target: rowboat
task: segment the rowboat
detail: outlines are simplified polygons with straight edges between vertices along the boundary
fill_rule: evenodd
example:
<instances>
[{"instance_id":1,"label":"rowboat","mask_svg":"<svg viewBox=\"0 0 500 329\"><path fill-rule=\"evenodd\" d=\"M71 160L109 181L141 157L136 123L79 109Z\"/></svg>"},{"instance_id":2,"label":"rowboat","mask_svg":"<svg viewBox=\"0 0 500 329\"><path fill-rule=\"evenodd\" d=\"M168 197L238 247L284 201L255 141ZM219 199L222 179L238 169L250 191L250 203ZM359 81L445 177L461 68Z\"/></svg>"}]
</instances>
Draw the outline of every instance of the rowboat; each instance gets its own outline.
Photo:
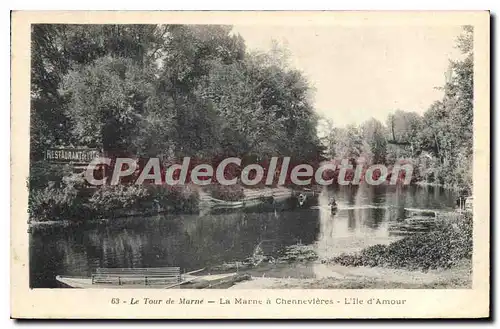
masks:
<instances>
[{"instance_id":1,"label":"rowboat","mask_svg":"<svg viewBox=\"0 0 500 329\"><path fill-rule=\"evenodd\" d=\"M133 269L123 268L108 268L104 269L100 268L90 277L67 276L57 275L56 279L62 286L71 288L92 289L193 289L214 288L225 285L229 286L239 281L247 279L247 277L238 273L231 273L207 275L192 275L205 269L202 269L186 273L181 275L177 268L137 268Z\"/></svg>"}]
</instances>

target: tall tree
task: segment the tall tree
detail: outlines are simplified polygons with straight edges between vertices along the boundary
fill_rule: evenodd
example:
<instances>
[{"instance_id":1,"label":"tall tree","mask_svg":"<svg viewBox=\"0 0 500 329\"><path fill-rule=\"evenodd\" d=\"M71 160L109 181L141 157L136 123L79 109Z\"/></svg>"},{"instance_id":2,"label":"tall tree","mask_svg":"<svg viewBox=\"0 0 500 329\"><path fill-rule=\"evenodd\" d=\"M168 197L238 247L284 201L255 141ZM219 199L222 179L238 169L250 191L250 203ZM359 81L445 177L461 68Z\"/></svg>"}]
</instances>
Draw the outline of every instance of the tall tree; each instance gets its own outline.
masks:
<instances>
[{"instance_id":1,"label":"tall tree","mask_svg":"<svg viewBox=\"0 0 500 329\"><path fill-rule=\"evenodd\" d=\"M361 128L364 139L369 146L371 153L371 157L370 162L377 164L385 164L386 159L387 147L387 143L386 138L387 134L385 128L380 121L373 118L364 123Z\"/></svg>"}]
</instances>

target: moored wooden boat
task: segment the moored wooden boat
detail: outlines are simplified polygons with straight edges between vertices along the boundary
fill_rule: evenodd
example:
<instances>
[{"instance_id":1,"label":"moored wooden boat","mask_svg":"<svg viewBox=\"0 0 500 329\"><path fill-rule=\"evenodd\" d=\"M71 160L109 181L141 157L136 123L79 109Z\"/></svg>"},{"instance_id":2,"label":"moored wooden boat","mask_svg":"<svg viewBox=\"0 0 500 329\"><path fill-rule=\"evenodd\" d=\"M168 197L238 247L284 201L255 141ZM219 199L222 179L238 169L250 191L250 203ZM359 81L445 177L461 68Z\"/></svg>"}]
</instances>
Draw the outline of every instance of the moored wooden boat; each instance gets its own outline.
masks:
<instances>
[{"instance_id":1,"label":"moored wooden boat","mask_svg":"<svg viewBox=\"0 0 500 329\"><path fill-rule=\"evenodd\" d=\"M170 268L170 273L166 275L165 269L157 268L149 269L99 269L90 277L66 276L57 275L56 280L64 287L88 289L172 289L197 289L211 287L215 287L222 284L230 284L242 280L242 276L237 273L232 273L209 275L194 275L192 274L203 270L194 271L177 276L171 274L176 272ZM146 273L142 271L148 270Z\"/></svg>"}]
</instances>

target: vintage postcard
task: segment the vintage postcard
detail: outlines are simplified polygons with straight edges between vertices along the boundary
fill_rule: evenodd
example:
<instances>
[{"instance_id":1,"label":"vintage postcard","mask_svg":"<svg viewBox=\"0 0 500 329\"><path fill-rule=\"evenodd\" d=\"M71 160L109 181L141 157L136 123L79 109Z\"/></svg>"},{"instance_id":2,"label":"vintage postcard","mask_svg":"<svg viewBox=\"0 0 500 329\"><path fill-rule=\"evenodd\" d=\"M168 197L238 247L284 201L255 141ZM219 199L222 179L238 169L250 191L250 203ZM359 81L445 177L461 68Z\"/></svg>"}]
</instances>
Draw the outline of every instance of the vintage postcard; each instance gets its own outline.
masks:
<instances>
[{"instance_id":1,"label":"vintage postcard","mask_svg":"<svg viewBox=\"0 0 500 329\"><path fill-rule=\"evenodd\" d=\"M490 15L488 11L454 12L138 12L21 12L12 12L12 124L11 313L13 318L140 318L149 319L410 318L489 318L490 156Z\"/></svg>"}]
</instances>

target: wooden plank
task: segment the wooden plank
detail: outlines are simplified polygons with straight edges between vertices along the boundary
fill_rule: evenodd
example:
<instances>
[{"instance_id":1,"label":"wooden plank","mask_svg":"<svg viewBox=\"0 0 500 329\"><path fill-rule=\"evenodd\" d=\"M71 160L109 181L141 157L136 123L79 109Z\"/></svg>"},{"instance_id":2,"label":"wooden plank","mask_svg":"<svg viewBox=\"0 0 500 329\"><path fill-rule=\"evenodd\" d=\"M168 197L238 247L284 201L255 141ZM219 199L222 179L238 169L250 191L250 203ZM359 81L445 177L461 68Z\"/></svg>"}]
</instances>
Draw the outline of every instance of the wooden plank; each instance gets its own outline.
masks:
<instances>
[{"instance_id":1,"label":"wooden plank","mask_svg":"<svg viewBox=\"0 0 500 329\"><path fill-rule=\"evenodd\" d=\"M133 274L134 273L142 274L159 273L166 273L164 274L173 273L180 273L180 268L178 267L176 268L152 268L148 269L140 268L98 268L96 269L96 273L102 274L127 273Z\"/></svg>"},{"instance_id":2,"label":"wooden plank","mask_svg":"<svg viewBox=\"0 0 500 329\"><path fill-rule=\"evenodd\" d=\"M97 268L96 271L103 271L101 272L110 271L161 271L176 270L180 270L180 267L165 267L161 268Z\"/></svg>"},{"instance_id":3,"label":"wooden plank","mask_svg":"<svg viewBox=\"0 0 500 329\"><path fill-rule=\"evenodd\" d=\"M134 267L128 268L116 268L112 267L104 268L100 267L96 269L103 270L145 270L149 271L158 270L179 269L181 268L179 267L160 267L152 268L154 267L148 268L138 268Z\"/></svg>"},{"instance_id":4,"label":"wooden plank","mask_svg":"<svg viewBox=\"0 0 500 329\"><path fill-rule=\"evenodd\" d=\"M148 275L179 275L180 273L180 271L176 271L178 272L149 272L151 273L143 272L116 272L96 273L94 274L105 275L143 275L141 276Z\"/></svg>"},{"instance_id":5,"label":"wooden plank","mask_svg":"<svg viewBox=\"0 0 500 329\"><path fill-rule=\"evenodd\" d=\"M121 273L112 273L108 274L93 274L93 276L102 278L109 277L118 277L137 278L141 278L147 276L153 278L159 278L168 277L179 276L182 274L178 273L164 274L165 273L149 274L141 274Z\"/></svg>"},{"instance_id":6,"label":"wooden plank","mask_svg":"<svg viewBox=\"0 0 500 329\"><path fill-rule=\"evenodd\" d=\"M164 278L173 277L177 277L181 275L179 274L174 274L168 275L160 274L148 275L128 274L107 274L105 275L97 274L92 275L97 278L115 277L134 278L141 278L145 277L156 278L161 278L166 277Z\"/></svg>"},{"instance_id":7,"label":"wooden plank","mask_svg":"<svg viewBox=\"0 0 500 329\"><path fill-rule=\"evenodd\" d=\"M156 277L144 276L136 276L132 277L128 276L92 276L92 284L107 284L128 285L132 284L147 285L154 285L172 283L176 283L181 281L180 275L176 276L167 277L163 276Z\"/></svg>"},{"instance_id":8,"label":"wooden plank","mask_svg":"<svg viewBox=\"0 0 500 329\"><path fill-rule=\"evenodd\" d=\"M104 271L96 271L96 273L100 273L104 274L109 273L180 273L180 270L159 271L150 271L132 270L121 270L123 271L115 270L108 270Z\"/></svg>"},{"instance_id":9,"label":"wooden plank","mask_svg":"<svg viewBox=\"0 0 500 329\"><path fill-rule=\"evenodd\" d=\"M135 285L139 284L144 285L148 285L163 284L181 281L180 267L167 267L163 268L97 268L96 273L92 275L92 284L116 284L120 285L127 284Z\"/></svg>"}]
</instances>

